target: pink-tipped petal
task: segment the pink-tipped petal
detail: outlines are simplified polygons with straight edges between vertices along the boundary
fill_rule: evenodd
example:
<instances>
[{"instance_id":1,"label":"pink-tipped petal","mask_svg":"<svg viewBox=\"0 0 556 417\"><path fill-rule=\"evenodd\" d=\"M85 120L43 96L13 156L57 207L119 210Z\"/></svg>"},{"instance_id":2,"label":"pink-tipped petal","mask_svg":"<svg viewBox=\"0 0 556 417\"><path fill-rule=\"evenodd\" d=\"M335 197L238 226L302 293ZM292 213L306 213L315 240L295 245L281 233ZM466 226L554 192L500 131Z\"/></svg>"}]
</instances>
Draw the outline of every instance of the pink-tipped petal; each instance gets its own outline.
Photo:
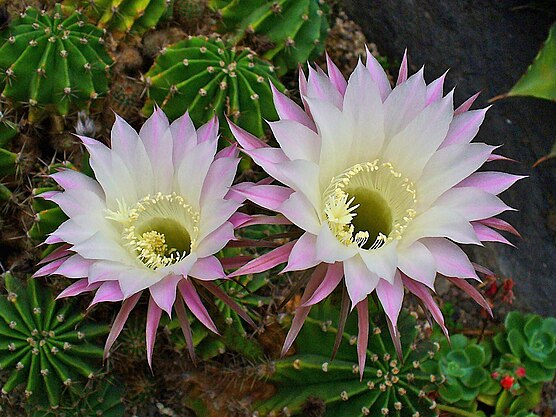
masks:
<instances>
[{"instance_id":1,"label":"pink-tipped petal","mask_svg":"<svg viewBox=\"0 0 556 417\"><path fill-rule=\"evenodd\" d=\"M508 232L516 236L521 237L520 233L515 229L512 225L505 221L497 218L491 218L487 219L479 220L481 221L479 222L489 227Z\"/></svg>"},{"instance_id":2,"label":"pink-tipped petal","mask_svg":"<svg viewBox=\"0 0 556 417\"><path fill-rule=\"evenodd\" d=\"M421 241L417 241L407 248L400 249L398 253L398 268L407 276L426 285L433 290L437 268L436 262L434 257L426 246Z\"/></svg>"},{"instance_id":3,"label":"pink-tipped petal","mask_svg":"<svg viewBox=\"0 0 556 417\"><path fill-rule=\"evenodd\" d=\"M55 250L37 263L40 265L46 264L64 257L66 257L73 254L74 253L69 250L72 246L70 245L65 244Z\"/></svg>"},{"instance_id":4,"label":"pink-tipped petal","mask_svg":"<svg viewBox=\"0 0 556 417\"><path fill-rule=\"evenodd\" d=\"M273 268L278 265L287 261L293 248L295 242L290 242L275 249L251 261L227 276L232 277L263 272Z\"/></svg>"},{"instance_id":5,"label":"pink-tipped petal","mask_svg":"<svg viewBox=\"0 0 556 417\"><path fill-rule=\"evenodd\" d=\"M252 327L256 329L257 327L249 315L230 297L221 289L218 286L211 282L205 281L198 282L203 286L219 299L227 305L249 324Z\"/></svg>"},{"instance_id":6,"label":"pink-tipped petal","mask_svg":"<svg viewBox=\"0 0 556 417\"><path fill-rule=\"evenodd\" d=\"M491 317L493 316L491 308L488 303L479 291L464 279L452 278L447 278L455 285L461 289L480 305L489 313Z\"/></svg>"},{"instance_id":7,"label":"pink-tipped petal","mask_svg":"<svg viewBox=\"0 0 556 417\"><path fill-rule=\"evenodd\" d=\"M491 154L488 158L486 162L499 161L505 161L512 162L516 163L517 161L514 159L509 158L502 155L496 154Z\"/></svg>"},{"instance_id":8,"label":"pink-tipped petal","mask_svg":"<svg viewBox=\"0 0 556 417\"><path fill-rule=\"evenodd\" d=\"M358 356L358 362L360 378L360 381L362 381L364 372L366 359L367 355L367 351L369 332L369 321L368 300L369 299L365 298L357 304L358 322L357 352Z\"/></svg>"},{"instance_id":9,"label":"pink-tipped petal","mask_svg":"<svg viewBox=\"0 0 556 417\"><path fill-rule=\"evenodd\" d=\"M175 305L177 315L186 343L186 344L190 357L194 364L196 364L196 358L191 328L184 304L183 300L180 296L177 301Z\"/></svg>"},{"instance_id":10,"label":"pink-tipped petal","mask_svg":"<svg viewBox=\"0 0 556 417\"><path fill-rule=\"evenodd\" d=\"M57 300L62 298L71 297L78 295L82 293L92 291L99 287L102 283L89 284L87 279L85 278L77 281L72 284L64 289L56 298Z\"/></svg>"},{"instance_id":11,"label":"pink-tipped petal","mask_svg":"<svg viewBox=\"0 0 556 417\"><path fill-rule=\"evenodd\" d=\"M274 122L268 122L273 134L281 148L290 160L301 159L312 161L317 163L319 159L321 139L315 131L296 121L287 119Z\"/></svg>"},{"instance_id":12,"label":"pink-tipped petal","mask_svg":"<svg viewBox=\"0 0 556 417\"><path fill-rule=\"evenodd\" d=\"M400 67L396 85L399 85L403 83L407 80L408 76L408 71L407 52L407 48L404 52L404 53Z\"/></svg>"},{"instance_id":13,"label":"pink-tipped petal","mask_svg":"<svg viewBox=\"0 0 556 417\"><path fill-rule=\"evenodd\" d=\"M330 58L326 52L327 71L331 81L338 91L342 96L344 95L347 87L347 83L342 73L335 64Z\"/></svg>"},{"instance_id":14,"label":"pink-tipped petal","mask_svg":"<svg viewBox=\"0 0 556 417\"><path fill-rule=\"evenodd\" d=\"M476 172L472 174L459 183L456 187L475 187L492 194L497 195L506 190L519 180L526 178L526 176L514 175L501 172L485 171L487 172Z\"/></svg>"},{"instance_id":15,"label":"pink-tipped petal","mask_svg":"<svg viewBox=\"0 0 556 417\"><path fill-rule=\"evenodd\" d=\"M447 328L446 328L442 312L438 306L435 302L428 288L421 284L408 278L409 277L402 276L403 282L407 289L421 300L429 311L434 319L438 324L441 328L446 337L449 338L449 333Z\"/></svg>"},{"instance_id":16,"label":"pink-tipped petal","mask_svg":"<svg viewBox=\"0 0 556 417\"><path fill-rule=\"evenodd\" d=\"M332 293L333 290L337 287L341 280L344 274L343 267L342 263L337 263L333 264L324 264L328 266L325 277L319 286L312 295L306 302L302 304L302 307L306 307L314 305L321 301L325 298Z\"/></svg>"},{"instance_id":17,"label":"pink-tipped petal","mask_svg":"<svg viewBox=\"0 0 556 417\"><path fill-rule=\"evenodd\" d=\"M202 324L214 333L219 334L217 329L208 312L202 302L195 288L190 279L185 279L179 282L178 287L183 298L187 306Z\"/></svg>"},{"instance_id":18,"label":"pink-tipped petal","mask_svg":"<svg viewBox=\"0 0 556 417\"><path fill-rule=\"evenodd\" d=\"M288 263L281 273L292 271L305 270L315 266L321 262L316 255L316 236L307 232L306 232L296 241L290 254L288 259Z\"/></svg>"},{"instance_id":19,"label":"pink-tipped petal","mask_svg":"<svg viewBox=\"0 0 556 417\"><path fill-rule=\"evenodd\" d=\"M215 160L222 158L235 158L239 157L239 153L238 144L236 143L231 144L231 145L224 148L217 152L215 156Z\"/></svg>"},{"instance_id":20,"label":"pink-tipped petal","mask_svg":"<svg viewBox=\"0 0 556 417\"><path fill-rule=\"evenodd\" d=\"M397 322L402 306L404 295L404 288L400 273L397 272L394 279L394 282L391 284L383 279L379 280L378 284L376 288L376 293L380 302L383 307L386 314L389 317L395 328L397 328Z\"/></svg>"},{"instance_id":21,"label":"pink-tipped petal","mask_svg":"<svg viewBox=\"0 0 556 417\"><path fill-rule=\"evenodd\" d=\"M366 67L370 74L372 79L379 89L382 101L384 102L392 90L390 83L384 70L380 64L377 60L371 53L365 44L366 54Z\"/></svg>"},{"instance_id":22,"label":"pink-tipped petal","mask_svg":"<svg viewBox=\"0 0 556 417\"><path fill-rule=\"evenodd\" d=\"M91 266L94 261L84 259L84 258L77 254L74 254L66 259L58 268L54 273L64 276L68 278L83 278L88 276L89 267Z\"/></svg>"},{"instance_id":23,"label":"pink-tipped petal","mask_svg":"<svg viewBox=\"0 0 556 417\"><path fill-rule=\"evenodd\" d=\"M310 311L311 307L304 307L300 306L296 310L292 323L285 340L281 352L282 358L288 352L296 338L302 326ZM301 303L304 304L312 295L317 288L318 288L325 276L327 269L326 265L320 264L314 271L305 289L301 299Z\"/></svg>"},{"instance_id":24,"label":"pink-tipped petal","mask_svg":"<svg viewBox=\"0 0 556 417\"><path fill-rule=\"evenodd\" d=\"M309 65L308 70L309 70L306 99L308 97L326 101L330 103L337 108L341 110L343 105L343 97L333 84L326 74L318 66L316 70ZM311 102L308 102L311 109L312 107Z\"/></svg>"},{"instance_id":25,"label":"pink-tipped petal","mask_svg":"<svg viewBox=\"0 0 556 417\"><path fill-rule=\"evenodd\" d=\"M147 313L146 326L146 339L147 361L149 366L152 372L152 355L156 338L157 329L161 318L162 310L153 299L152 296L149 300Z\"/></svg>"},{"instance_id":26,"label":"pink-tipped petal","mask_svg":"<svg viewBox=\"0 0 556 417\"><path fill-rule=\"evenodd\" d=\"M238 189L234 190L239 194L247 198L254 203L264 208L271 210L276 210L288 199L293 192L290 188L276 185L258 185L242 190Z\"/></svg>"},{"instance_id":27,"label":"pink-tipped petal","mask_svg":"<svg viewBox=\"0 0 556 417\"><path fill-rule=\"evenodd\" d=\"M236 229L256 225L269 225L273 224L286 225L293 224L287 219L281 215L274 216L264 215L248 215L244 213L238 212L231 217L229 221L233 224Z\"/></svg>"},{"instance_id":28,"label":"pink-tipped petal","mask_svg":"<svg viewBox=\"0 0 556 417\"><path fill-rule=\"evenodd\" d=\"M294 120L304 125L311 130L316 131L316 127L314 123L300 107L292 100L284 94L277 90L272 82L270 83L273 95L274 104L277 112L281 120Z\"/></svg>"},{"instance_id":29,"label":"pink-tipped petal","mask_svg":"<svg viewBox=\"0 0 556 417\"><path fill-rule=\"evenodd\" d=\"M92 307L98 303L103 302L112 302L121 301L125 298L121 290L117 281L107 281L102 283L98 282L91 285L100 285L96 293L88 308Z\"/></svg>"},{"instance_id":30,"label":"pink-tipped petal","mask_svg":"<svg viewBox=\"0 0 556 417\"><path fill-rule=\"evenodd\" d=\"M184 115L177 119L170 125L170 129L173 139L173 163L177 166L185 154L186 153L197 144L197 132L188 112L187 111Z\"/></svg>"},{"instance_id":31,"label":"pink-tipped petal","mask_svg":"<svg viewBox=\"0 0 556 417\"><path fill-rule=\"evenodd\" d=\"M471 111L455 116L452 122L444 140L441 145L442 148L450 145L469 143L475 137L479 130L480 125L483 123L486 113L489 110L490 106L483 109Z\"/></svg>"},{"instance_id":32,"label":"pink-tipped petal","mask_svg":"<svg viewBox=\"0 0 556 417\"><path fill-rule=\"evenodd\" d=\"M481 93L481 91L480 91L475 94L469 98L457 108L454 112L455 115L458 115L468 111Z\"/></svg>"},{"instance_id":33,"label":"pink-tipped petal","mask_svg":"<svg viewBox=\"0 0 556 417\"><path fill-rule=\"evenodd\" d=\"M240 160L239 158L219 158L212 163L209 168L202 187L200 201L201 207L206 203L207 199L224 198L232 184L235 176L238 164Z\"/></svg>"},{"instance_id":34,"label":"pink-tipped petal","mask_svg":"<svg viewBox=\"0 0 556 417\"><path fill-rule=\"evenodd\" d=\"M185 278L181 275L169 275L150 287L149 288L151 296L155 303L171 317L172 312L172 308L176 299L176 289L179 281Z\"/></svg>"},{"instance_id":35,"label":"pink-tipped petal","mask_svg":"<svg viewBox=\"0 0 556 417\"><path fill-rule=\"evenodd\" d=\"M200 280L209 281L224 278L226 275L223 270L222 265L218 259L214 256L210 256L198 259L189 271L189 275Z\"/></svg>"},{"instance_id":36,"label":"pink-tipped petal","mask_svg":"<svg viewBox=\"0 0 556 417\"><path fill-rule=\"evenodd\" d=\"M473 222L472 225L475 232L477 236L481 241L486 242L497 242L505 244L510 246L515 247L515 246L499 233L481 223Z\"/></svg>"},{"instance_id":37,"label":"pink-tipped petal","mask_svg":"<svg viewBox=\"0 0 556 417\"><path fill-rule=\"evenodd\" d=\"M117 338L123 329L124 325L128 318L130 313L136 305L139 300L141 293L139 292L124 301L121 308L116 317L113 323L108 336L106 342L104 350L104 360L108 357L110 349Z\"/></svg>"},{"instance_id":38,"label":"pink-tipped petal","mask_svg":"<svg viewBox=\"0 0 556 417\"><path fill-rule=\"evenodd\" d=\"M242 148L247 151L263 148L269 147L268 145L255 136L246 131L227 119L230 129L233 135Z\"/></svg>"},{"instance_id":39,"label":"pink-tipped petal","mask_svg":"<svg viewBox=\"0 0 556 417\"><path fill-rule=\"evenodd\" d=\"M59 266L63 264L69 257L65 257L63 258L57 259L45 265L38 270L33 274L33 278L46 276L55 273Z\"/></svg>"},{"instance_id":40,"label":"pink-tipped petal","mask_svg":"<svg viewBox=\"0 0 556 417\"><path fill-rule=\"evenodd\" d=\"M436 269L440 274L451 277L468 278L478 279L473 266L464 251L458 246L447 239L441 238L427 238L420 241L422 243L426 246L435 259Z\"/></svg>"},{"instance_id":41,"label":"pink-tipped petal","mask_svg":"<svg viewBox=\"0 0 556 417\"><path fill-rule=\"evenodd\" d=\"M302 229L315 235L318 235L321 227L321 222L313 204L309 200L302 192L293 192L277 209L277 211L284 215L289 220L294 224Z\"/></svg>"},{"instance_id":42,"label":"pink-tipped petal","mask_svg":"<svg viewBox=\"0 0 556 417\"><path fill-rule=\"evenodd\" d=\"M443 88L446 75L448 71L447 70L444 74L429 84L427 87L426 105L429 105L434 102L442 98L443 94Z\"/></svg>"},{"instance_id":43,"label":"pink-tipped petal","mask_svg":"<svg viewBox=\"0 0 556 417\"><path fill-rule=\"evenodd\" d=\"M200 127L197 132L198 142L199 144L206 141L216 142L218 137L219 123L218 117L215 115L205 124Z\"/></svg>"}]
</instances>

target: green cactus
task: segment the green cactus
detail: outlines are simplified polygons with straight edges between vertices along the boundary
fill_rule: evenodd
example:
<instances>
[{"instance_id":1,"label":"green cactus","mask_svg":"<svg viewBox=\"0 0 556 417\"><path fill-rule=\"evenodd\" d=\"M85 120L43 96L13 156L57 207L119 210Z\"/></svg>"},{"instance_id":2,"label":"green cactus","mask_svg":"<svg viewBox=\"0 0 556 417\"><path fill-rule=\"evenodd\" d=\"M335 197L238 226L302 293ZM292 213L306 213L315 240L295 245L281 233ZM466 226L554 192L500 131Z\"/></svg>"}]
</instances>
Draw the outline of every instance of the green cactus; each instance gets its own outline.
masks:
<instances>
[{"instance_id":1,"label":"green cactus","mask_svg":"<svg viewBox=\"0 0 556 417\"><path fill-rule=\"evenodd\" d=\"M337 330L332 323L337 321L338 315L327 302L313 308L297 339L295 355L275 362L268 366L269 380L279 389L275 395L256 404L254 408L261 416L282 415L301 415L310 403L323 410L322 416L417 416L424 417L437 415L434 401L427 396L427 392L434 387L438 377L423 370L425 364L435 356L438 347L424 341L417 346L415 342L418 332L415 319L408 315L402 315L399 324L404 354L403 362L395 358L395 350L385 323L372 322L376 316L381 320L383 315L372 310L370 324L372 331L369 338L365 371L361 383L357 361L356 343L357 325L354 314L348 318L336 358L332 361L322 352L330 352L334 343ZM268 373L263 369L262 374Z\"/></svg>"},{"instance_id":2,"label":"green cactus","mask_svg":"<svg viewBox=\"0 0 556 417\"><path fill-rule=\"evenodd\" d=\"M443 403L452 404L457 407L470 410L477 411L477 397L481 395L496 395L500 390L500 386L490 375L487 369L492 359L492 353L489 344L477 344L460 333L451 337L451 346L445 338L440 339L440 350L436 361L431 361L424 366L428 372L441 374L445 379L439 387L438 392Z\"/></svg>"},{"instance_id":3,"label":"green cactus","mask_svg":"<svg viewBox=\"0 0 556 417\"><path fill-rule=\"evenodd\" d=\"M5 176L11 175L15 173L17 164L18 156L16 153L11 152L5 148L9 143L11 139L17 135L17 126L13 123L7 120L0 110L0 179ZM6 201L10 199L12 195L12 193L10 189L0 182L0 201Z\"/></svg>"},{"instance_id":4,"label":"green cactus","mask_svg":"<svg viewBox=\"0 0 556 417\"><path fill-rule=\"evenodd\" d=\"M66 13L81 10L100 28L109 30L116 39L120 39L124 37L129 33L136 35L141 35L150 29L155 27L167 11L169 2L166 0L63 0L63 8Z\"/></svg>"},{"instance_id":5,"label":"green cactus","mask_svg":"<svg viewBox=\"0 0 556 417\"><path fill-rule=\"evenodd\" d=\"M62 402L61 406L55 409L36 409L30 416L35 417L120 417L124 416L125 408L122 402L123 391L120 384L105 379L88 384L85 389L78 393L72 393Z\"/></svg>"},{"instance_id":6,"label":"green cactus","mask_svg":"<svg viewBox=\"0 0 556 417\"><path fill-rule=\"evenodd\" d=\"M207 4L207 0L174 0L173 7L173 17L179 24L184 26L189 27L199 22L205 11Z\"/></svg>"},{"instance_id":7,"label":"green cactus","mask_svg":"<svg viewBox=\"0 0 556 417\"><path fill-rule=\"evenodd\" d=\"M6 273L3 278L8 294L0 297L0 369L11 373L1 390L5 395L21 384L25 384L25 394L32 402L47 403L54 407L60 404L62 392L67 388L71 391L79 392L82 387L79 382L93 377L100 366L103 349L90 343L91 339L109 332L107 326L90 323L81 325L85 315L72 313L70 303L61 304L55 301L51 293L39 285L34 279L30 279L25 287L10 273Z\"/></svg>"},{"instance_id":8,"label":"green cactus","mask_svg":"<svg viewBox=\"0 0 556 417\"><path fill-rule=\"evenodd\" d=\"M221 32L236 32L234 40L238 41L251 34L265 38L275 45L262 56L272 61L277 67L278 74L282 75L289 70L316 58L324 51L325 42L329 29L327 18L329 8L323 0L210 0L210 5L219 12L222 17Z\"/></svg>"},{"instance_id":9,"label":"green cactus","mask_svg":"<svg viewBox=\"0 0 556 417\"><path fill-rule=\"evenodd\" d=\"M146 80L149 87L149 98L143 110L144 114L150 114L155 104L160 105L171 119L175 119L188 110L193 121L198 125L208 121L215 113L222 118L225 114L245 129L258 136L262 136L264 129L264 120L276 120L277 116L273 103L269 79L280 91L285 90L273 73L273 66L258 58L250 49L231 48L219 39L211 39L204 37L193 37L177 43L165 49L157 58L153 66L146 75ZM222 126L228 125L221 118Z\"/></svg>"},{"instance_id":10,"label":"green cactus","mask_svg":"<svg viewBox=\"0 0 556 417\"><path fill-rule=\"evenodd\" d=\"M6 116L5 113L0 110L0 147L6 146L10 141L12 139L17 135L18 131L17 125L9 120Z\"/></svg>"},{"instance_id":11,"label":"green cactus","mask_svg":"<svg viewBox=\"0 0 556 417\"><path fill-rule=\"evenodd\" d=\"M66 18L62 14L60 4L51 12L40 11L29 7L0 34L0 82L3 88L2 96L18 104L24 103L30 107L29 121L36 123L46 109L66 116L72 107L80 109L88 107L91 102L108 91L107 73L112 62L103 45L103 31L82 21L82 14L75 13Z\"/></svg>"}]
</instances>

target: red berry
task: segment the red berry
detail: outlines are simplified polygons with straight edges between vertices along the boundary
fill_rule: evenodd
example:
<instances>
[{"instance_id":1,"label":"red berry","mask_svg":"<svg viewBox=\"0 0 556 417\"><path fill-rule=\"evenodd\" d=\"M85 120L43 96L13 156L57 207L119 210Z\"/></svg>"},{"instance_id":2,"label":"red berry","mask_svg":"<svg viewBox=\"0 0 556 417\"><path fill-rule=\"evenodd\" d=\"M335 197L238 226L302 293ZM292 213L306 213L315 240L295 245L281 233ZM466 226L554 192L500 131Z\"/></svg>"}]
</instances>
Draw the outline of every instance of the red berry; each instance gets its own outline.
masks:
<instances>
[{"instance_id":1,"label":"red berry","mask_svg":"<svg viewBox=\"0 0 556 417\"><path fill-rule=\"evenodd\" d=\"M526 369L524 367L520 367L516 369L515 374L517 377L521 378L525 376L526 374Z\"/></svg>"},{"instance_id":2,"label":"red berry","mask_svg":"<svg viewBox=\"0 0 556 417\"><path fill-rule=\"evenodd\" d=\"M501 379L500 384L504 390L510 390L513 385L515 381L514 377L507 375Z\"/></svg>"},{"instance_id":3,"label":"red berry","mask_svg":"<svg viewBox=\"0 0 556 417\"><path fill-rule=\"evenodd\" d=\"M499 375L499 373L497 372L493 372L491 375L492 378L494 379L498 379Z\"/></svg>"}]
</instances>

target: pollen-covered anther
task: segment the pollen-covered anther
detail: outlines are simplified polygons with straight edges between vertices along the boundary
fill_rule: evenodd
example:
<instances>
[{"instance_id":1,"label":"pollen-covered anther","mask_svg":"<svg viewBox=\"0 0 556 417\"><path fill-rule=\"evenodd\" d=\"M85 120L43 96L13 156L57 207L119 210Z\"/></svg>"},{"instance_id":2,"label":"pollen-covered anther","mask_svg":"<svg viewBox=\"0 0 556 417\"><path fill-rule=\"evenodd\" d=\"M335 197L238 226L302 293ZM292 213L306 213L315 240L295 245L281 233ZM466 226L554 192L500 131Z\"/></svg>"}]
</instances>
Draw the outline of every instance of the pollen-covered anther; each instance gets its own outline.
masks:
<instances>
[{"instance_id":1,"label":"pollen-covered anther","mask_svg":"<svg viewBox=\"0 0 556 417\"><path fill-rule=\"evenodd\" d=\"M345 170L337 176L333 177L323 196L324 205L323 213L332 232L340 242L347 246L354 245L370 250L379 248L389 241L401 239L404 231L416 215L414 208L417 201L413 182L394 169L393 165L389 162L382 163L377 159L371 162L357 164Z\"/></svg>"}]
</instances>

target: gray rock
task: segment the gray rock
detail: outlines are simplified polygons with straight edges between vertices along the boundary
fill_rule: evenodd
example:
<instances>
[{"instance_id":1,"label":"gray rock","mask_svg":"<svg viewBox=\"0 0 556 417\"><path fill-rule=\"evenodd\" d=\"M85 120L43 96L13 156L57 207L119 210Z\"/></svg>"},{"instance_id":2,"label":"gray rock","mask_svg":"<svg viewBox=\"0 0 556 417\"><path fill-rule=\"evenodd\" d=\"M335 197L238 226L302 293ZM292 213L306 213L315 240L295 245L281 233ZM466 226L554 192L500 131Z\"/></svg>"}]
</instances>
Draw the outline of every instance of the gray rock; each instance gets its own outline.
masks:
<instances>
[{"instance_id":1,"label":"gray rock","mask_svg":"<svg viewBox=\"0 0 556 417\"><path fill-rule=\"evenodd\" d=\"M426 77L429 82L449 69L446 88L456 86L455 99L457 104L478 91L484 90L473 108L486 107L488 99L508 91L525 71L537 53L554 19L555 3L546 2L552 10L534 10L520 6L535 3L530 0L517 1L511 0L497 2L473 0L396 0L382 1L360 0L343 0L349 16L360 25L369 40L376 43L381 53L391 58L400 60L405 48L409 51L410 69L416 70L426 63ZM517 306L546 315L556 315L556 250L554 225L549 222L556 212L554 190L556 175L556 161L548 161L533 170L532 164L543 155L547 154L556 138L556 103L526 98L512 98L495 102L486 119L476 140L494 144L504 144L499 153L517 160L518 164L497 162L489 164L488 169L497 169L530 176L502 194L504 201L520 211L501 216L511 222L523 236L523 240L511 239L518 249L498 244L472 250L474 258L501 276L513 278L516 283Z\"/></svg>"}]
</instances>

